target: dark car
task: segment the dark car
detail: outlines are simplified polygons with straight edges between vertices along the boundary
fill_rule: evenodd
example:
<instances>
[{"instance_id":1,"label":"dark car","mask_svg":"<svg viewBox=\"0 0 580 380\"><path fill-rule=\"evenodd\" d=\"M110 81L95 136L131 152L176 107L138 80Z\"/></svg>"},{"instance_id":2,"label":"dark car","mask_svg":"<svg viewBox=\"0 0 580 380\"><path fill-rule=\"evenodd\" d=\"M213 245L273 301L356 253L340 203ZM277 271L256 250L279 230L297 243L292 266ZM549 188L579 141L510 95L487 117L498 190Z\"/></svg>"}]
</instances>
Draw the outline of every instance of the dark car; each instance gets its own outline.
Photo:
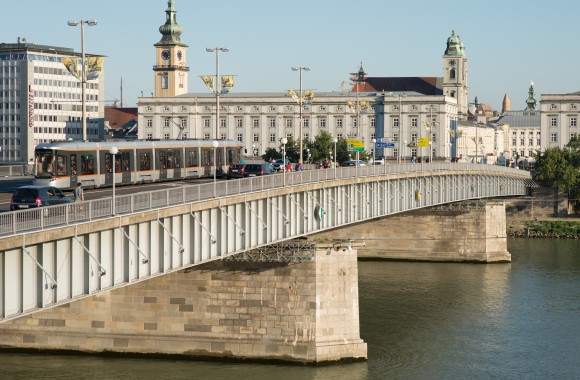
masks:
<instances>
[{"instance_id":1,"label":"dark car","mask_svg":"<svg viewBox=\"0 0 580 380\"><path fill-rule=\"evenodd\" d=\"M257 164L246 164L245 167L245 176L260 176L264 175L273 174L274 170L273 166L269 163L261 163Z\"/></svg>"},{"instance_id":2,"label":"dark car","mask_svg":"<svg viewBox=\"0 0 580 380\"><path fill-rule=\"evenodd\" d=\"M230 166L227 173L227 179L236 178L242 178L246 176L245 170L246 164L232 164L234 165L230 165Z\"/></svg>"},{"instance_id":3,"label":"dark car","mask_svg":"<svg viewBox=\"0 0 580 380\"><path fill-rule=\"evenodd\" d=\"M289 163L290 162L287 158L286 160L281 159L277 159L272 165L274 169L274 170L278 171L282 170L284 165Z\"/></svg>"},{"instance_id":4,"label":"dark car","mask_svg":"<svg viewBox=\"0 0 580 380\"><path fill-rule=\"evenodd\" d=\"M23 186L16 189L12 196L11 200L10 209L12 210L33 208L70 203L71 203L71 198L67 196L58 188L51 186Z\"/></svg>"}]
</instances>

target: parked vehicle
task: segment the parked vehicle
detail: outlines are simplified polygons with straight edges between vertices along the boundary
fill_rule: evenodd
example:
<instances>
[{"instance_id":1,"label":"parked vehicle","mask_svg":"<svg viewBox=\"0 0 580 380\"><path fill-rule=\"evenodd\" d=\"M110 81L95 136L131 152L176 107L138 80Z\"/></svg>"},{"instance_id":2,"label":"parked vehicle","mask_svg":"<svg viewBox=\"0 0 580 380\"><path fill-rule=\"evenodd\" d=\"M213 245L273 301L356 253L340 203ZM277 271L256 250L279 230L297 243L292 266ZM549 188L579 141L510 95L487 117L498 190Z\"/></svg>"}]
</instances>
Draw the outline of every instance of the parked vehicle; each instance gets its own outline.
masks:
<instances>
[{"instance_id":1,"label":"parked vehicle","mask_svg":"<svg viewBox=\"0 0 580 380\"><path fill-rule=\"evenodd\" d=\"M246 164L232 164L234 165L230 165L230 166L227 173L227 179L236 178L242 178L246 177L246 175L245 168Z\"/></svg>"},{"instance_id":2,"label":"parked vehicle","mask_svg":"<svg viewBox=\"0 0 580 380\"><path fill-rule=\"evenodd\" d=\"M273 166L269 163L260 163L258 164L246 164L245 167L245 176L248 177L255 176L259 176L273 174L274 172Z\"/></svg>"},{"instance_id":3,"label":"parked vehicle","mask_svg":"<svg viewBox=\"0 0 580 380\"><path fill-rule=\"evenodd\" d=\"M342 166L348 167L349 166L366 166L366 164L364 161L360 160L349 160L342 163Z\"/></svg>"},{"instance_id":4,"label":"parked vehicle","mask_svg":"<svg viewBox=\"0 0 580 380\"><path fill-rule=\"evenodd\" d=\"M10 207L11 210L24 209L71 203L71 198L67 196L59 189L53 186L22 186L15 190L12 197Z\"/></svg>"},{"instance_id":5,"label":"parked vehicle","mask_svg":"<svg viewBox=\"0 0 580 380\"><path fill-rule=\"evenodd\" d=\"M272 165L275 171L281 171L285 165L289 164L291 162L287 159L285 160L281 159L277 159Z\"/></svg>"}]
</instances>

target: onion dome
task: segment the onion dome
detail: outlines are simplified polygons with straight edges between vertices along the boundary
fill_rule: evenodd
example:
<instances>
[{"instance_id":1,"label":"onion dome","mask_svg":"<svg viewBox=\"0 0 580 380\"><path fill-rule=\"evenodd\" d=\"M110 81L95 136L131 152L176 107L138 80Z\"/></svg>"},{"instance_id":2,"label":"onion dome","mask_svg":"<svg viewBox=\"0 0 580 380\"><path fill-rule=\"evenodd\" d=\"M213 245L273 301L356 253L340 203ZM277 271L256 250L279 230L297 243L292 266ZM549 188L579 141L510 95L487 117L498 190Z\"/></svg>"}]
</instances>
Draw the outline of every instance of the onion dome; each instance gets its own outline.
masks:
<instances>
[{"instance_id":1,"label":"onion dome","mask_svg":"<svg viewBox=\"0 0 580 380\"><path fill-rule=\"evenodd\" d=\"M168 8L166 11L166 20L165 24L160 26L159 31L163 36L159 42L155 46L171 45L172 46L178 45L179 46L187 46L181 41L180 36L183 31L182 27L176 22L176 12L174 2L174 0L168 0Z\"/></svg>"}]
</instances>

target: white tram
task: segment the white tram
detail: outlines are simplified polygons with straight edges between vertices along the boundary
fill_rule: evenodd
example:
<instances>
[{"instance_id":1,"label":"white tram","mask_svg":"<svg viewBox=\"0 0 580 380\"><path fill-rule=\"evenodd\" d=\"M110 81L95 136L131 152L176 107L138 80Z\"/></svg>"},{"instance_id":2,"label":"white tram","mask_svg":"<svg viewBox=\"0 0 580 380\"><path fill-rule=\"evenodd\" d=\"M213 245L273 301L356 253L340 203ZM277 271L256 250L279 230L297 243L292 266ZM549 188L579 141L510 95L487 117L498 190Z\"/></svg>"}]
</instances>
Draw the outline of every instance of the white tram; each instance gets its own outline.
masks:
<instances>
[{"instance_id":1,"label":"white tram","mask_svg":"<svg viewBox=\"0 0 580 380\"><path fill-rule=\"evenodd\" d=\"M243 148L239 141L218 140L215 163L212 140L162 140L156 141L140 140L138 141L114 141L98 142L64 141L38 144L35 149L35 173L34 184L55 186L61 189L73 189L79 181L87 188L95 188L112 185L114 175L116 185L132 184L206 177L212 177L216 169L218 174L227 172L228 165L241 162ZM111 147L116 147L118 152L113 156L110 152Z\"/></svg>"}]
</instances>

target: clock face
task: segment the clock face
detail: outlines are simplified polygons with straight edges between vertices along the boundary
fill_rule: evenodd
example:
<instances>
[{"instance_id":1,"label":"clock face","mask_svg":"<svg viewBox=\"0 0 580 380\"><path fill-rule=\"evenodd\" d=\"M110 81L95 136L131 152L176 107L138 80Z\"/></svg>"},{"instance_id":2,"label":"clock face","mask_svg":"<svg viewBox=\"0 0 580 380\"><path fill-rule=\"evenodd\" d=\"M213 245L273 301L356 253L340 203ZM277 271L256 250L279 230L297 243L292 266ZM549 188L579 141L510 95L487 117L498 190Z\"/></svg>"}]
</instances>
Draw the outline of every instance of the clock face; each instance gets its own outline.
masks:
<instances>
[{"instance_id":1,"label":"clock face","mask_svg":"<svg viewBox=\"0 0 580 380\"><path fill-rule=\"evenodd\" d=\"M179 61L181 61L183 56L183 54L181 50L180 49L177 53L177 57Z\"/></svg>"},{"instance_id":2,"label":"clock face","mask_svg":"<svg viewBox=\"0 0 580 380\"><path fill-rule=\"evenodd\" d=\"M450 64L452 67L455 66L456 62L455 60L451 60L450 63Z\"/></svg>"},{"instance_id":3,"label":"clock face","mask_svg":"<svg viewBox=\"0 0 580 380\"><path fill-rule=\"evenodd\" d=\"M163 50L161 53L161 55L162 59L167 60L170 58L170 54L169 50Z\"/></svg>"}]
</instances>

